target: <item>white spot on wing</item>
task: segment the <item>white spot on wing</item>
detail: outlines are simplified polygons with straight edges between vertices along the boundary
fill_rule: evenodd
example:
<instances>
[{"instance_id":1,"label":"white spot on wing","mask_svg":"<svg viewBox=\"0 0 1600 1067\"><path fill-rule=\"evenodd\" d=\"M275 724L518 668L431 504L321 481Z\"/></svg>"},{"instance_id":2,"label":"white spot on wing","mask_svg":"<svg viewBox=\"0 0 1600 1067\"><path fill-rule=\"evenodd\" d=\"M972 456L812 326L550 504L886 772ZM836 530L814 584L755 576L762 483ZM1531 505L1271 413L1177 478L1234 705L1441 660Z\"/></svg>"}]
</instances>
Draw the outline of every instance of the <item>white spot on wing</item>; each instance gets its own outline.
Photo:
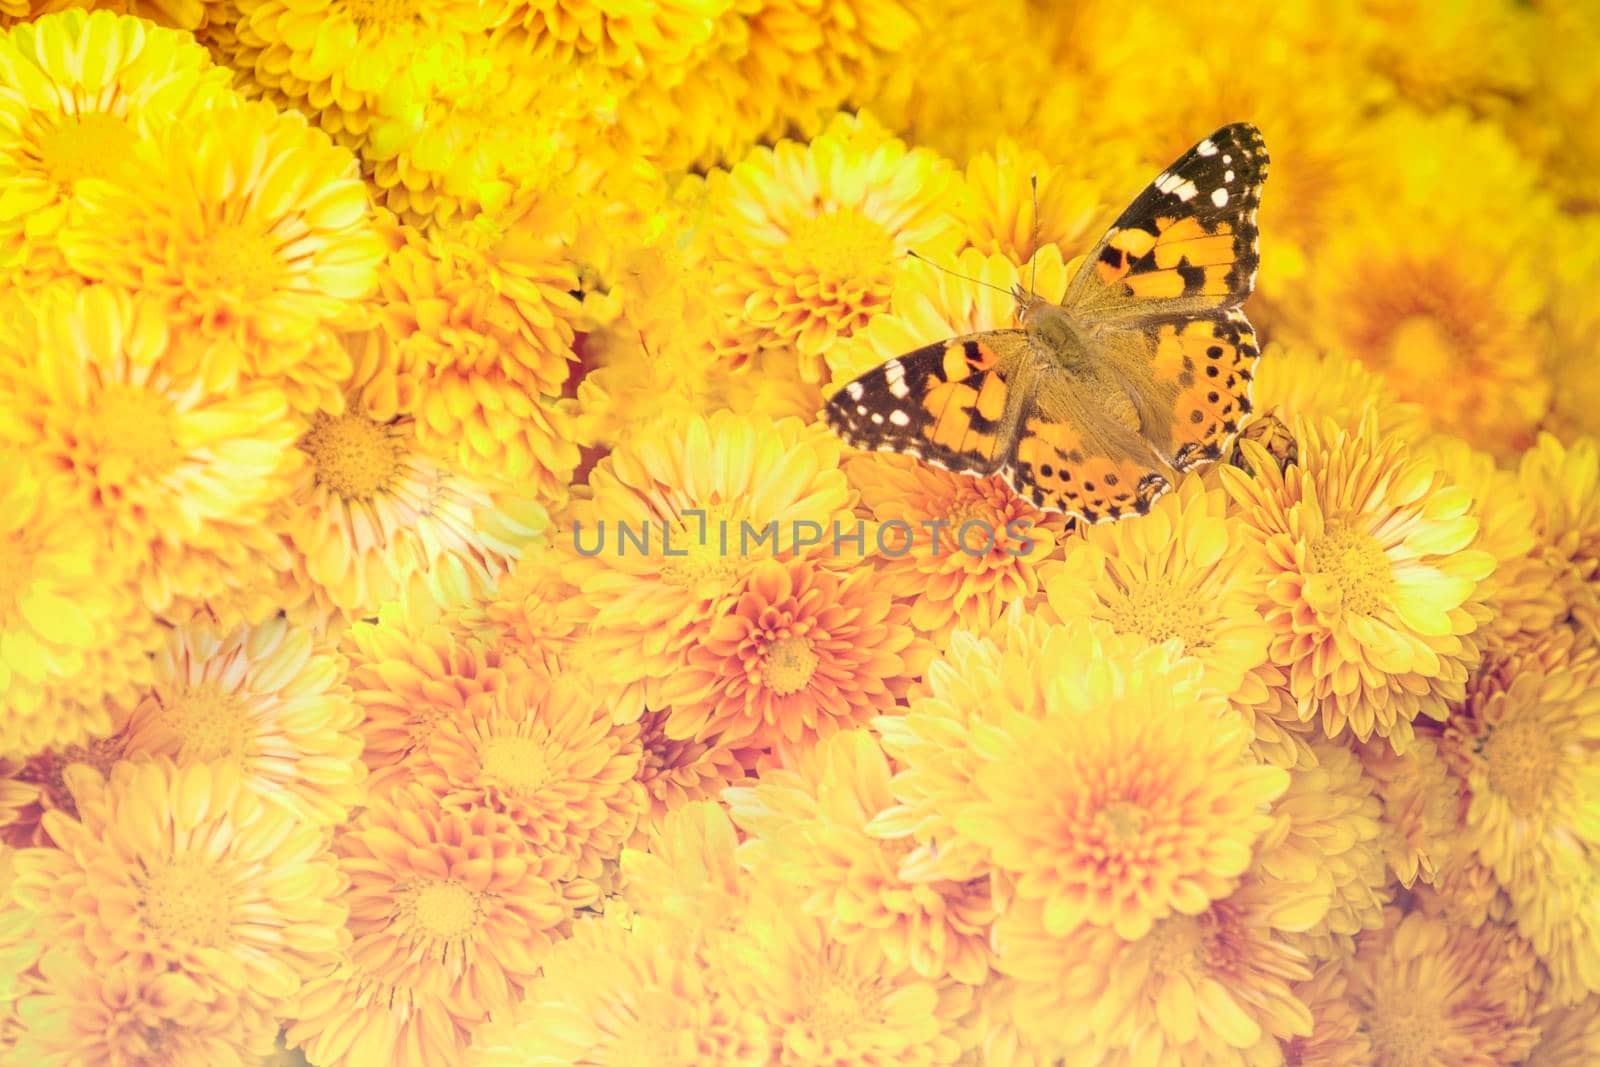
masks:
<instances>
[{"instance_id":1,"label":"white spot on wing","mask_svg":"<svg viewBox=\"0 0 1600 1067\"><path fill-rule=\"evenodd\" d=\"M904 382L905 372L903 364L897 359L891 359L884 366L885 375L890 394L899 399L905 398L910 393Z\"/></svg>"},{"instance_id":2,"label":"white spot on wing","mask_svg":"<svg viewBox=\"0 0 1600 1067\"><path fill-rule=\"evenodd\" d=\"M1212 194L1211 199L1215 206L1219 208L1223 207L1227 204L1229 196L1228 190L1224 187L1218 187Z\"/></svg>"},{"instance_id":3,"label":"white spot on wing","mask_svg":"<svg viewBox=\"0 0 1600 1067\"><path fill-rule=\"evenodd\" d=\"M1215 155L1218 151L1217 147L1209 138L1201 142L1196 148L1197 153L1201 156L1209 157Z\"/></svg>"},{"instance_id":4,"label":"white spot on wing","mask_svg":"<svg viewBox=\"0 0 1600 1067\"><path fill-rule=\"evenodd\" d=\"M1154 187L1164 194L1173 192L1183 181L1182 176L1163 172L1156 177L1153 183Z\"/></svg>"},{"instance_id":5,"label":"white spot on wing","mask_svg":"<svg viewBox=\"0 0 1600 1067\"><path fill-rule=\"evenodd\" d=\"M1179 185L1171 191L1180 201L1186 203L1197 195L1197 189L1195 185L1192 181L1185 180Z\"/></svg>"},{"instance_id":6,"label":"white spot on wing","mask_svg":"<svg viewBox=\"0 0 1600 1067\"><path fill-rule=\"evenodd\" d=\"M1232 182L1235 178L1235 172L1230 169L1226 171L1224 178L1225 182Z\"/></svg>"},{"instance_id":7,"label":"white spot on wing","mask_svg":"<svg viewBox=\"0 0 1600 1067\"><path fill-rule=\"evenodd\" d=\"M870 417L872 422L875 424L881 424L883 421L883 416L877 412L873 412Z\"/></svg>"},{"instance_id":8,"label":"white spot on wing","mask_svg":"<svg viewBox=\"0 0 1600 1067\"><path fill-rule=\"evenodd\" d=\"M900 410L895 410L889 414L889 421L896 426L905 426L909 424L909 419L905 412Z\"/></svg>"},{"instance_id":9,"label":"white spot on wing","mask_svg":"<svg viewBox=\"0 0 1600 1067\"><path fill-rule=\"evenodd\" d=\"M859 382L853 381L846 386L846 390L851 399L860 399L863 393L863 387Z\"/></svg>"},{"instance_id":10,"label":"white spot on wing","mask_svg":"<svg viewBox=\"0 0 1600 1067\"><path fill-rule=\"evenodd\" d=\"M857 404L856 411L858 415L866 415L868 411L867 407L863 404L858 406Z\"/></svg>"}]
</instances>

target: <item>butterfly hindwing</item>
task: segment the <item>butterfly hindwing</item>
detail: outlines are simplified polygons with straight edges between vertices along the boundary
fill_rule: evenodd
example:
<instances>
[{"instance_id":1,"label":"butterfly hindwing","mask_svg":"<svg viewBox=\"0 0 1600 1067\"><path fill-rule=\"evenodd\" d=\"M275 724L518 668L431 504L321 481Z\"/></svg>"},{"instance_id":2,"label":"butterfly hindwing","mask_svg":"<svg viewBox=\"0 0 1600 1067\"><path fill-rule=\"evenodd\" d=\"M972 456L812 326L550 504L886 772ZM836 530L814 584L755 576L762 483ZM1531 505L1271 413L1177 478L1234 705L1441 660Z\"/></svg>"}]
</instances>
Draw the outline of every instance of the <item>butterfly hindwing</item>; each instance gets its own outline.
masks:
<instances>
[{"instance_id":1,"label":"butterfly hindwing","mask_svg":"<svg viewBox=\"0 0 1600 1067\"><path fill-rule=\"evenodd\" d=\"M865 450L889 451L915 456L938 467L960 473L988 474L1000 467L1010 443L1005 417L1010 397L1008 384L1028 344L1023 330L997 330L961 337L920 348L890 360L839 389L826 404L823 414L828 425L851 446Z\"/></svg>"},{"instance_id":2,"label":"butterfly hindwing","mask_svg":"<svg viewBox=\"0 0 1600 1067\"><path fill-rule=\"evenodd\" d=\"M1236 123L1221 128L1185 153L1139 194L1084 261L1063 303L1073 313L1089 320L1128 318L1237 306L1252 292L1260 256L1256 214L1269 160L1259 130L1249 123Z\"/></svg>"}]
</instances>

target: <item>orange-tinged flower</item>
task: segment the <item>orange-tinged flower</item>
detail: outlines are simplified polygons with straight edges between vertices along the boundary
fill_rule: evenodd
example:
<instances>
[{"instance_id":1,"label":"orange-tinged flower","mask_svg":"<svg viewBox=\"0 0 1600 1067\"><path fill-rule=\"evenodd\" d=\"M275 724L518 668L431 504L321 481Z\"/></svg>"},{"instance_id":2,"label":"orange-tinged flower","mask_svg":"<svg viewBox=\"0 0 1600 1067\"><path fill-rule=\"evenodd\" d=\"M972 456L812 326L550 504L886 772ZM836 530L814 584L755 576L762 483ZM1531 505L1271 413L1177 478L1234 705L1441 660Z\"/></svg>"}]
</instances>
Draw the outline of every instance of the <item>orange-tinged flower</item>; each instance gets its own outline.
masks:
<instances>
[{"instance_id":1,"label":"orange-tinged flower","mask_svg":"<svg viewBox=\"0 0 1600 1067\"><path fill-rule=\"evenodd\" d=\"M634 828L646 803L644 787L637 779L642 759L638 725L613 726L607 709L573 687L555 683L538 670L519 674L503 689L470 700L458 715L439 721L424 744L389 773L425 786L450 810L486 809L504 813L561 879L581 878L591 882L602 876L604 862L615 859Z\"/></svg>"},{"instance_id":2,"label":"orange-tinged flower","mask_svg":"<svg viewBox=\"0 0 1600 1067\"><path fill-rule=\"evenodd\" d=\"M1569 1007L1547 1007L1536 1016L1535 1024L1539 1032L1538 1040L1524 1062L1526 1067L1564 1067L1569 1064L1593 1062L1600 1058L1600 997L1591 996L1577 1005Z\"/></svg>"},{"instance_id":3,"label":"orange-tinged flower","mask_svg":"<svg viewBox=\"0 0 1600 1067\"><path fill-rule=\"evenodd\" d=\"M45 829L43 817L49 811L61 810L73 818L78 817L77 805L68 781L67 770L75 764L86 764L102 776L108 774L111 767L123 758L126 743L120 732L110 732L105 736L41 752L24 761L9 759L3 761L9 772L0 787L6 798L5 824L0 826L0 842L19 848L53 845ZM108 731L113 730L126 713L126 709L117 708ZM0 885L6 880L0 874Z\"/></svg>"},{"instance_id":4,"label":"orange-tinged flower","mask_svg":"<svg viewBox=\"0 0 1600 1067\"><path fill-rule=\"evenodd\" d=\"M1532 499L1542 555L1557 572L1557 587L1570 614L1593 633L1600 636L1600 449L1593 438L1583 437L1566 446L1552 435L1542 433L1536 445L1523 455L1518 473L1524 490Z\"/></svg>"},{"instance_id":5,"label":"orange-tinged flower","mask_svg":"<svg viewBox=\"0 0 1600 1067\"><path fill-rule=\"evenodd\" d=\"M1274 632L1268 655L1289 674L1289 688L1303 720L1320 714L1325 734L1335 738L1347 727L1363 742L1376 734L1402 753L1413 736L1412 722L1419 716L1443 720L1448 702L1461 696L1467 673L1480 657L1474 603L1482 598L1478 584L1493 571L1494 557L1474 547L1480 525L1471 512L1471 498L1427 460L1409 455L1403 441L1381 436L1370 415L1353 430L1305 423L1297 430L1298 463L1281 472L1252 441L1242 445L1256 473L1253 478L1230 466L1220 474L1241 511L1244 531L1265 549L1267 585L1259 608Z\"/></svg>"},{"instance_id":6,"label":"orange-tinged flower","mask_svg":"<svg viewBox=\"0 0 1600 1067\"><path fill-rule=\"evenodd\" d=\"M669 738L665 728L669 712L647 712L638 720L642 759L638 777L647 794L647 804L630 845L643 848L652 833L660 829L668 815L688 804L717 796L727 786L746 778L746 769L740 758L741 749L722 739L705 741Z\"/></svg>"},{"instance_id":7,"label":"orange-tinged flower","mask_svg":"<svg viewBox=\"0 0 1600 1067\"><path fill-rule=\"evenodd\" d=\"M766 771L755 784L724 792L736 823L747 835L740 862L764 875L772 875L799 892L802 911L826 923L830 938L845 945L871 941L894 968L906 966L930 980L951 977L973 986L984 981L989 971L988 933L995 914L987 878L966 882L906 879L899 868L913 841L875 837L867 831L872 818L892 805L889 764L877 742L866 731L848 731L798 753L786 768Z\"/></svg>"},{"instance_id":8,"label":"orange-tinged flower","mask_svg":"<svg viewBox=\"0 0 1600 1067\"><path fill-rule=\"evenodd\" d=\"M186 33L152 27L142 20L101 11L68 10L19 25L0 36L0 250L0 278L8 285L33 286L68 272L59 242L60 230L78 202L78 184L85 179L138 183L137 146L172 126L188 130L211 109L233 106L238 100L228 87L229 71L213 66L205 50Z\"/></svg>"},{"instance_id":9,"label":"orange-tinged flower","mask_svg":"<svg viewBox=\"0 0 1600 1067\"><path fill-rule=\"evenodd\" d=\"M1061 937L1082 924L1109 926L1124 938L1137 939L1168 914L1194 915L1233 890L1250 859L1251 848L1272 823L1267 807L1290 783L1285 771L1257 763L1248 752L1248 727L1221 696L1203 687L1200 665L1176 659L1173 648L1159 646L1097 662L1083 654L1094 645L1088 626L1078 623L1054 633L1049 662L1057 676L1044 688L1046 716L1001 713L1001 736L982 737L984 763L976 773L977 798L954 818L958 834L987 846L997 867L1014 876L1017 898L1042 903L1045 928Z\"/></svg>"},{"instance_id":10,"label":"orange-tinged flower","mask_svg":"<svg viewBox=\"0 0 1600 1067\"><path fill-rule=\"evenodd\" d=\"M845 573L815 557L760 562L730 597L725 613L712 619L705 633L687 649L686 661L662 686L662 698L670 707L664 727L669 737L702 740L718 737L751 745L802 745L861 724L903 695L929 653L908 624L909 609L894 602L869 569L860 566Z\"/></svg>"},{"instance_id":11,"label":"orange-tinged flower","mask_svg":"<svg viewBox=\"0 0 1600 1067\"><path fill-rule=\"evenodd\" d=\"M1294 991L1294 984L1312 977L1304 955L1289 944L1275 922L1273 892L1249 880L1238 891L1191 914L1168 915L1135 940L1126 940L1110 928L1088 925L1064 939L1054 936L1040 902L1020 901L998 920L995 931L996 966L1017 980L1015 1006L1018 1031L1030 1040L1068 1049L1067 1061L1131 1067L1146 1063L1243 1065L1269 1061L1280 1040L1312 1033L1312 1016Z\"/></svg>"},{"instance_id":12,"label":"orange-tinged flower","mask_svg":"<svg viewBox=\"0 0 1600 1067\"><path fill-rule=\"evenodd\" d=\"M1389 745L1376 741L1354 747L1368 776L1375 781L1381 802L1382 846L1387 864L1403 887L1410 889L1418 882L1433 885L1456 857L1461 789L1458 781L1451 776L1434 735L1418 735L1403 754L1396 754Z\"/></svg>"},{"instance_id":13,"label":"orange-tinged flower","mask_svg":"<svg viewBox=\"0 0 1600 1067\"><path fill-rule=\"evenodd\" d=\"M1469 927L1418 913L1402 916L1391 910L1382 929L1363 935L1357 956L1348 968L1350 1000L1372 1045L1373 1063L1446 1063L1468 1067L1500 1067L1520 1063L1538 1036L1533 1024L1536 959L1526 943L1500 925Z\"/></svg>"},{"instance_id":14,"label":"orange-tinged flower","mask_svg":"<svg viewBox=\"0 0 1600 1067\"><path fill-rule=\"evenodd\" d=\"M793 553L799 540L829 547L834 528L852 534L851 495L838 465L842 445L821 426L718 412L708 417L694 416L675 424L652 425L620 442L589 474L589 499L573 501L557 533L566 579L581 592L571 609L584 625L614 685L658 683L677 669L685 649L701 638L759 560Z\"/></svg>"},{"instance_id":15,"label":"orange-tinged flower","mask_svg":"<svg viewBox=\"0 0 1600 1067\"><path fill-rule=\"evenodd\" d=\"M1351 1064L1371 1062L1371 1044L1348 997L1348 979L1341 963L1326 963L1319 967L1310 979L1294 984L1293 993L1309 1010L1312 1020L1310 1035L1292 1037L1281 1042L1284 1067L1346 1067Z\"/></svg>"},{"instance_id":16,"label":"orange-tinged flower","mask_svg":"<svg viewBox=\"0 0 1600 1067\"><path fill-rule=\"evenodd\" d=\"M926 149L909 149L871 119L841 115L808 145L784 139L773 148L759 148L728 172L715 171L708 177L711 233L721 257L714 264L712 293L727 315L748 324L750 348L792 348L801 360L802 377L812 382L824 378L824 354L836 339L849 337L889 304L898 261L908 249L931 255L950 245L958 235L953 200L959 177L948 164Z\"/></svg>"},{"instance_id":17,"label":"orange-tinged flower","mask_svg":"<svg viewBox=\"0 0 1600 1067\"><path fill-rule=\"evenodd\" d=\"M637 930L654 927L676 939L683 952L716 952L722 939L739 937L737 925L744 906L752 898L752 882L741 869L737 857L739 835L724 806L716 799L691 802L666 815L644 848L629 846L620 857L623 895L634 914L633 925Z\"/></svg>"},{"instance_id":18,"label":"orange-tinged flower","mask_svg":"<svg viewBox=\"0 0 1600 1067\"><path fill-rule=\"evenodd\" d=\"M1321 739L1310 746L1316 764L1291 768L1289 788L1273 807L1276 825L1265 834L1257 850L1256 875L1272 896L1276 925L1297 935L1296 944L1317 958L1331 957L1353 949L1353 935L1379 925L1390 896L1379 818L1382 809L1373 785L1354 754L1340 745Z\"/></svg>"},{"instance_id":19,"label":"orange-tinged flower","mask_svg":"<svg viewBox=\"0 0 1600 1067\"><path fill-rule=\"evenodd\" d=\"M318 1063L354 1066L381 1063L412 1065L459 1062L471 1028L519 999L570 912L554 886L551 859L533 850L510 819L485 807L444 810L427 790L413 784L385 795L339 834L333 845L348 887L350 950L338 967L308 983L293 1012L286 1038Z\"/></svg>"},{"instance_id":20,"label":"orange-tinged flower","mask_svg":"<svg viewBox=\"0 0 1600 1067\"><path fill-rule=\"evenodd\" d=\"M132 985L156 992L162 980L180 983L185 993L167 1007L182 1014L194 1002L206 1005L213 1026L226 1028L240 1052L269 1049L278 1021L306 980L330 968L348 939L343 930L342 878L326 851L322 829L259 797L236 768L222 763L176 767L167 759L117 763L106 780L81 764L66 771L76 802L76 818L58 809L44 815L45 829L58 848L22 850L16 860L15 898L35 916L35 937L102 973L132 967ZM52 990L48 996L71 996L71 986ZM118 996L137 995L125 985Z\"/></svg>"},{"instance_id":21,"label":"orange-tinged flower","mask_svg":"<svg viewBox=\"0 0 1600 1067\"><path fill-rule=\"evenodd\" d=\"M339 823L364 796L358 709L343 681L344 659L314 641L311 634L278 617L259 625L226 632L198 624L175 631L155 657L153 684L121 728L125 758L143 754L169 756L179 765L224 762L239 769L247 786L269 802L286 805L300 823Z\"/></svg>"},{"instance_id":22,"label":"orange-tinged flower","mask_svg":"<svg viewBox=\"0 0 1600 1067\"><path fill-rule=\"evenodd\" d=\"M604 918L577 921L571 937L551 951L541 974L511 1019L486 1026L476 1034L468 1062L473 1067L519 1067L527 1063L621 1067L632 1064L659 1064L663 1067L762 1067L771 1062L771 1039L764 1019L728 992L721 975L653 932L632 931Z\"/></svg>"}]
</instances>

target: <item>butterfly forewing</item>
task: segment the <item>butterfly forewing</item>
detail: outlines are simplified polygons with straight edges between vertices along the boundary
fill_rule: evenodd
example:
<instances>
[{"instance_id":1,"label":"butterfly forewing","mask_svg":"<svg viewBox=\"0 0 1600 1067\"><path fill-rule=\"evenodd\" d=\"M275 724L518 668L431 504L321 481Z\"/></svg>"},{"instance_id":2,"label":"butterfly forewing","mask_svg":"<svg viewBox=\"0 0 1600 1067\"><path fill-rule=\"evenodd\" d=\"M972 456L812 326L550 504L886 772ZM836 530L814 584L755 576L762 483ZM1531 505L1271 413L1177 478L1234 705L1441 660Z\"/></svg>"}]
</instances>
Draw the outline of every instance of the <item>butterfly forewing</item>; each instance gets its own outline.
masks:
<instances>
[{"instance_id":1,"label":"butterfly forewing","mask_svg":"<svg viewBox=\"0 0 1600 1067\"><path fill-rule=\"evenodd\" d=\"M1104 321L1237 306L1252 292L1260 256L1256 215L1269 160L1259 130L1249 123L1226 125L1196 145L1155 178L1127 208L1085 260L1062 305L1086 320Z\"/></svg>"}]
</instances>

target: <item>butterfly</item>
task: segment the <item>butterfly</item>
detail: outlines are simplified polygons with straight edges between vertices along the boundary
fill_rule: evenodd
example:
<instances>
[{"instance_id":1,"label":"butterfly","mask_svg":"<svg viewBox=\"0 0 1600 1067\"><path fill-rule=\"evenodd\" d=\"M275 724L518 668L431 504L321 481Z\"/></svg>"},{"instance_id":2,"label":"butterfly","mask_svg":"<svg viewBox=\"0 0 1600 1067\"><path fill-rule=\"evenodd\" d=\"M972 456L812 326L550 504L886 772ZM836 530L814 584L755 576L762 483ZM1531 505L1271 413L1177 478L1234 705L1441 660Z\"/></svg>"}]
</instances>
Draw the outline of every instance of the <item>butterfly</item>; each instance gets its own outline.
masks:
<instances>
[{"instance_id":1,"label":"butterfly","mask_svg":"<svg viewBox=\"0 0 1600 1067\"><path fill-rule=\"evenodd\" d=\"M980 332L935 343L891 359L840 388L827 402L822 416L834 432L855 448L907 454L952 472L1003 476L1015 492L1040 508L1098 522L1144 513L1178 474L1221 457L1249 411L1254 368L1260 352L1255 333L1239 306L1252 292L1259 262L1257 211L1269 161L1261 134L1251 123L1226 125L1187 151L1140 193L1083 261L1058 306L1014 286L1018 327Z\"/></svg>"}]
</instances>

